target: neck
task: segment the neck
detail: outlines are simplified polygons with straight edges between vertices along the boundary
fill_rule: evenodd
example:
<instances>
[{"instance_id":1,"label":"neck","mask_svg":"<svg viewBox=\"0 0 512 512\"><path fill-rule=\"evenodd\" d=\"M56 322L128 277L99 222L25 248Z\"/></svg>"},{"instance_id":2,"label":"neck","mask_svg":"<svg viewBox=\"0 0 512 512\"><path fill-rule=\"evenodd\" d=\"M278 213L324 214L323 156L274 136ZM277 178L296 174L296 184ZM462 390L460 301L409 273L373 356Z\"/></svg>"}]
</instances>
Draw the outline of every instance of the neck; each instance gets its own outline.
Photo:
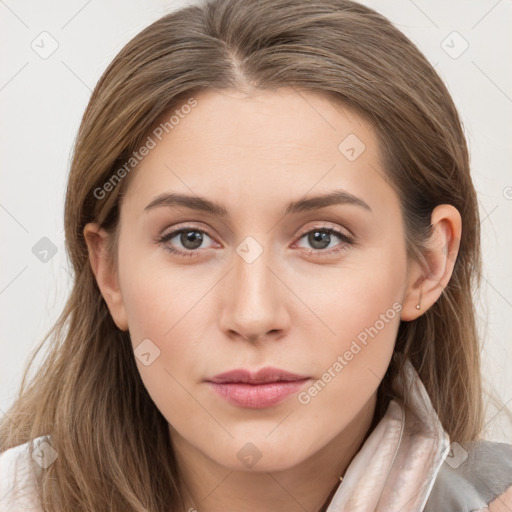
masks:
<instances>
[{"instance_id":1,"label":"neck","mask_svg":"<svg viewBox=\"0 0 512 512\"><path fill-rule=\"evenodd\" d=\"M173 447L178 465L182 487L182 494L185 505L184 512L224 512L228 510L259 512L269 512L286 510L290 512L302 512L306 511L322 512L326 510L348 466L372 430L376 399L374 394L368 402L350 424L333 438L321 449L295 466L280 471L234 471L224 467L206 456L173 430L171 434Z\"/></svg>"}]
</instances>

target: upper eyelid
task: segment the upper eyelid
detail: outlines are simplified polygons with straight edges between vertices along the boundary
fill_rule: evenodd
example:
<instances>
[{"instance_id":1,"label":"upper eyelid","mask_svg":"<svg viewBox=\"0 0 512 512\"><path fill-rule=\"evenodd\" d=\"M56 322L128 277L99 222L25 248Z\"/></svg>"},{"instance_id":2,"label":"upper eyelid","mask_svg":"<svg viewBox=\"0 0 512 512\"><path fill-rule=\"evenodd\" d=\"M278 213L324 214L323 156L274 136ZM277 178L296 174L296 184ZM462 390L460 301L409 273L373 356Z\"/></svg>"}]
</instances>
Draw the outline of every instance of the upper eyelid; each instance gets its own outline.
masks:
<instances>
[{"instance_id":1,"label":"upper eyelid","mask_svg":"<svg viewBox=\"0 0 512 512\"><path fill-rule=\"evenodd\" d=\"M303 236L303 235L315 230L328 230L339 231L340 233L345 235L344 231L348 232L347 233L346 236L351 238L352 234L347 228L330 224L324 223L324 225L320 226L312 226L304 229L299 232L298 236Z\"/></svg>"},{"instance_id":2,"label":"upper eyelid","mask_svg":"<svg viewBox=\"0 0 512 512\"><path fill-rule=\"evenodd\" d=\"M161 236L162 237L168 237L172 235L175 236L181 232L186 231L194 231L194 230L205 234L209 236L209 237L213 239L213 238L209 233L207 229L198 226L190 225L186 225L181 227L181 226L168 230L164 230Z\"/></svg>"},{"instance_id":3,"label":"upper eyelid","mask_svg":"<svg viewBox=\"0 0 512 512\"><path fill-rule=\"evenodd\" d=\"M299 235L301 236L304 234L316 229L320 230L324 229L328 230L331 229L341 231L348 231L349 236L353 236L351 230L346 227L338 226L332 223L324 222L323 225L310 226L300 231ZM173 227L170 231L164 230L162 236L182 231L191 230L195 230L206 233L210 236L208 228L204 228L198 225L190 224L191 223L181 226L179 223L177 227Z\"/></svg>"}]
</instances>

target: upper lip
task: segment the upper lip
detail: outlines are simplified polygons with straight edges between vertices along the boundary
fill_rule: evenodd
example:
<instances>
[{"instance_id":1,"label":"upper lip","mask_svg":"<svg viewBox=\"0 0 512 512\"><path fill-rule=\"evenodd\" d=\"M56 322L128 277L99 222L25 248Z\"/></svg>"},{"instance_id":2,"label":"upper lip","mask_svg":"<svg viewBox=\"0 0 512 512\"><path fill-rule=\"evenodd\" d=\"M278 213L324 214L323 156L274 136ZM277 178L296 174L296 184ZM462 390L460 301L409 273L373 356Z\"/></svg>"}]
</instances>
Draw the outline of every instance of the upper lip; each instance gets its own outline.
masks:
<instances>
[{"instance_id":1,"label":"upper lip","mask_svg":"<svg viewBox=\"0 0 512 512\"><path fill-rule=\"evenodd\" d=\"M252 372L244 369L236 369L225 372L208 379L209 382L216 383L244 383L257 384L284 381L294 381L307 379L310 377L293 373L277 368L269 367L265 367L256 372Z\"/></svg>"}]
</instances>

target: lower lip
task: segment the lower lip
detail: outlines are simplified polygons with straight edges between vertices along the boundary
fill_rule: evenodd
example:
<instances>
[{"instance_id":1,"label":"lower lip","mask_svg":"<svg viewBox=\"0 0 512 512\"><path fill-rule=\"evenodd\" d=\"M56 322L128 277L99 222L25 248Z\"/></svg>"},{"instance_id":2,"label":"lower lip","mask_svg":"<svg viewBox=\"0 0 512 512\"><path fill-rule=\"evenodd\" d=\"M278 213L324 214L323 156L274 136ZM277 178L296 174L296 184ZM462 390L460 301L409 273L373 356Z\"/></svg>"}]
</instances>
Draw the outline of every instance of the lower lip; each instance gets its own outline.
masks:
<instances>
[{"instance_id":1,"label":"lower lip","mask_svg":"<svg viewBox=\"0 0 512 512\"><path fill-rule=\"evenodd\" d=\"M290 395L298 392L309 379L301 379L303 380L275 382L260 384L234 383L209 383L217 393L223 397L229 402L237 406L248 408L259 409L273 406L279 403Z\"/></svg>"}]
</instances>

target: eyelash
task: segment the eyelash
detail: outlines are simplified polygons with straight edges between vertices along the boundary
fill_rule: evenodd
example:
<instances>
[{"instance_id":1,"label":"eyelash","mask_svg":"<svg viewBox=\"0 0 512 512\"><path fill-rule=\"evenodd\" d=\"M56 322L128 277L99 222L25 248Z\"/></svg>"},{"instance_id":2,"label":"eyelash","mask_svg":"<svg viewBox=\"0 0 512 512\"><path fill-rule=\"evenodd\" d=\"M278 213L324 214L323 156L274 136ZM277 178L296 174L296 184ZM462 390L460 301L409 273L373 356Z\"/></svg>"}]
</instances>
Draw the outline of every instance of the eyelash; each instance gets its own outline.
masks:
<instances>
[{"instance_id":1,"label":"eyelash","mask_svg":"<svg viewBox=\"0 0 512 512\"><path fill-rule=\"evenodd\" d=\"M301 234L297 240L301 240L304 236L317 231L338 236L342 242L333 249L327 250L316 250L312 249L306 250L309 256L317 257L321 256L338 254L349 246L355 245L355 241L344 233L334 228L316 227L318 228L313 228ZM157 238L157 243L163 246L163 249L167 252L180 256L187 257L192 257L199 256L200 249L185 251L172 247L166 243L177 235L183 232L192 231L208 235L208 233L202 229L191 226L185 226L185 227L172 231L171 233L165 234Z\"/></svg>"}]
</instances>

